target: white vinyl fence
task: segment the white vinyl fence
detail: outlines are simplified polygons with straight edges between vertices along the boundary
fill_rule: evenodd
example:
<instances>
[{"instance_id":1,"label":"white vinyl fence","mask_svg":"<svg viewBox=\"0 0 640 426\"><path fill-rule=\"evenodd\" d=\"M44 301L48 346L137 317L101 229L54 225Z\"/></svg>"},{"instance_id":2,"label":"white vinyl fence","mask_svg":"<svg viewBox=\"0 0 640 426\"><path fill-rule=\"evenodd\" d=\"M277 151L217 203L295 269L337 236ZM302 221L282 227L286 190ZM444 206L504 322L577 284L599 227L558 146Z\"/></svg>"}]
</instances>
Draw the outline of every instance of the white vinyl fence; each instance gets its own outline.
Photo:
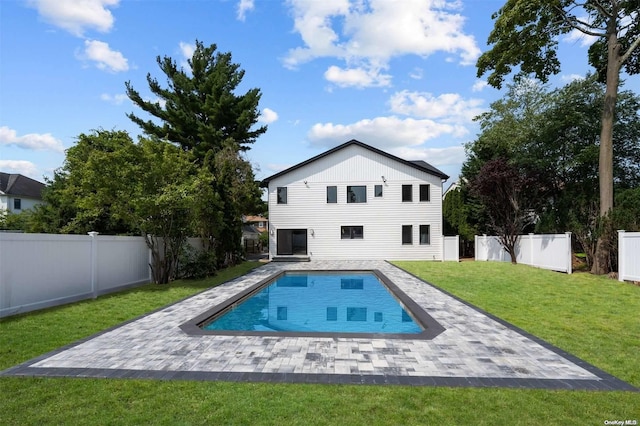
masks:
<instances>
[{"instance_id":1,"label":"white vinyl fence","mask_svg":"<svg viewBox=\"0 0 640 426\"><path fill-rule=\"evenodd\" d=\"M0 318L11 315L96 297L101 295L150 282L150 252L143 237L115 236L100 236L93 232L88 235L29 234L17 233L0 233ZM198 249L199 239L190 239L189 243Z\"/></svg>"},{"instance_id":2,"label":"white vinyl fence","mask_svg":"<svg viewBox=\"0 0 640 426\"><path fill-rule=\"evenodd\" d=\"M640 232L632 232L618 231L618 279L621 281L627 280L632 281L640 281Z\"/></svg>"},{"instance_id":3,"label":"white vinyl fence","mask_svg":"<svg viewBox=\"0 0 640 426\"><path fill-rule=\"evenodd\" d=\"M443 261L459 261L459 236L458 235L454 236L443 236Z\"/></svg>"},{"instance_id":4,"label":"white vinyl fence","mask_svg":"<svg viewBox=\"0 0 640 426\"><path fill-rule=\"evenodd\" d=\"M516 254L516 262L541 268L564 272L572 274L571 232L563 234L536 234L521 235L515 248ZM497 261L510 262L511 259L509 255L500 243L497 236L485 236L475 236L475 259L478 261Z\"/></svg>"}]
</instances>

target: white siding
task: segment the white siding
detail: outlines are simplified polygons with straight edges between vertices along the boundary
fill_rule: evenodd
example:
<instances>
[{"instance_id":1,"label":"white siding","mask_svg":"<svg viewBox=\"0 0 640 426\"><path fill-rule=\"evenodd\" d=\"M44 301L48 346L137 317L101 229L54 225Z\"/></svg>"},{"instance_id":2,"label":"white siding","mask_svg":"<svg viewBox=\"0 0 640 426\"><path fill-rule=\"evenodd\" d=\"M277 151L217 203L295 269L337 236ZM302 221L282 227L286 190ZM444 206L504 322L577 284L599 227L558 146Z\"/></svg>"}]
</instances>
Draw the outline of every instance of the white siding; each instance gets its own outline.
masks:
<instances>
[{"instance_id":1,"label":"white siding","mask_svg":"<svg viewBox=\"0 0 640 426\"><path fill-rule=\"evenodd\" d=\"M442 179L356 145L352 145L269 181L270 254L275 257L277 229L307 229L308 254L312 259L413 259L442 260ZM346 203L347 185L367 185L367 203ZM341 240L341 226L363 226L364 239ZM402 245L402 225L413 225L413 245ZM430 245L419 245L419 225L430 225ZM413 202L402 202L402 184L413 184ZM419 184L430 184L430 202L419 202ZM326 203L326 186L337 186L337 204ZM287 187L287 204L277 204L277 187ZM374 197L374 185L383 184L383 197ZM382 179L384 175L386 183Z\"/></svg>"}]
</instances>

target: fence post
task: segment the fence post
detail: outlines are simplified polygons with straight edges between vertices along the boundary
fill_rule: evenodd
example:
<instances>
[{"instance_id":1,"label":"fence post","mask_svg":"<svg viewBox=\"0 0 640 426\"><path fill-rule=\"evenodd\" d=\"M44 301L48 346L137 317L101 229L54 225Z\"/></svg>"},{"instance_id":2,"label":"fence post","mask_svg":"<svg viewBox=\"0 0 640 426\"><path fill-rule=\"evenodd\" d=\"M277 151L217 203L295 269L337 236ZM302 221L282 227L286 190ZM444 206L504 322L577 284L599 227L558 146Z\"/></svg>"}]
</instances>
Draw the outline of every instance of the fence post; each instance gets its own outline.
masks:
<instances>
[{"instance_id":1,"label":"fence post","mask_svg":"<svg viewBox=\"0 0 640 426\"><path fill-rule=\"evenodd\" d=\"M565 232L567 244L566 243L567 265L567 274L572 274L572 252L571 237L572 233L570 232Z\"/></svg>"},{"instance_id":2,"label":"fence post","mask_svg":"<svg viewBox=\"0 0 640 426\"><path fill-rule=\"evenodd\" d=\"M98 251L97 242L97 236L99 233L95 231L92 231L87 233L91 238L91 254L90 258L91 266L90 264L91 287L92 295L93 299L96 299L98 294L97 263L98 256L97 249Z\"/></svg>"},{"instance_id":3,"label":"fence post","mask_svg":"<svg viewBox=\"0 0 640 426\"><path fill-rule=\"evenodd\" d=\"M625 273L626 275L625 268L625 230L618 230L618 281L624 281Z\"/></svg>"},{"instance_id":4,"label":"fence post","mask_svg":"<svg viewBox=\"0 0 640 426\"><path fill-rule=\"evenodd\" d=\"M531 266L535 265L534 260L534 246L533 239L534 233L528 233L529 237L530 253L530 264Z\"/></svg>"}]
</instances>

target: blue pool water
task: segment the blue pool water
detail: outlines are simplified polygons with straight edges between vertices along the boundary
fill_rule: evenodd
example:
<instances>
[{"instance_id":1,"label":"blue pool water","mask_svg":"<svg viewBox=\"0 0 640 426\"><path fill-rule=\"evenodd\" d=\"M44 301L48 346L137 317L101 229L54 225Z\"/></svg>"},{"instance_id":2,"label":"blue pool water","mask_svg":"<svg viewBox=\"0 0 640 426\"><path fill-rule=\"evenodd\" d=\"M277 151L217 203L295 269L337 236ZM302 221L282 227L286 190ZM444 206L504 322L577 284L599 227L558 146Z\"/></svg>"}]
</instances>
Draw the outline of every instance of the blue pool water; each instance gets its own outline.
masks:
<instances>
[{"instance_id":1,"label":"blue pool water","mask_svg":"<svg viewBox=\"0 0 640 426\"><path fill-rule=\"evenodd\" d=\"M201 327L206 330L251 331L369 333L417 334L424 330L373 273L297 273L287 272L265 288L257 292L227 312Z\"/></svg>"}]
</instances>

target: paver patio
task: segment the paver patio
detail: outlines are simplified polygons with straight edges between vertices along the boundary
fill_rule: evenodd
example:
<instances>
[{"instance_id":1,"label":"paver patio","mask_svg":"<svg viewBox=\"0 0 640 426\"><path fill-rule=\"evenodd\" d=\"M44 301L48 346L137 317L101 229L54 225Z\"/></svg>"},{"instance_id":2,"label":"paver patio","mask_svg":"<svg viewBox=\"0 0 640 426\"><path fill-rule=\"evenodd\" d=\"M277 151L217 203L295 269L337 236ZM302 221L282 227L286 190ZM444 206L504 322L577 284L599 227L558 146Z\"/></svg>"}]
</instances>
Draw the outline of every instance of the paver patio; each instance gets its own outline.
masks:
<instances>
[{"instance_id":1,"label":"paver patio","mask_svg":"<svg viewBox=\"0 0 640 426\"><path fill-rule=\"evenodd\" d=\"M269 263L243 276L156 311L2 372L6 376L106 377L246 381L394 384L423 385L612 390L637 390L632 386L557 348L442 291L389 263L381 261L313 261L309 263ZM431 340L370 338L324 337L186 335L180 325L236 294L282 270L366 270L380 270L447 330Z\"/></svg>"}]
</instances>

